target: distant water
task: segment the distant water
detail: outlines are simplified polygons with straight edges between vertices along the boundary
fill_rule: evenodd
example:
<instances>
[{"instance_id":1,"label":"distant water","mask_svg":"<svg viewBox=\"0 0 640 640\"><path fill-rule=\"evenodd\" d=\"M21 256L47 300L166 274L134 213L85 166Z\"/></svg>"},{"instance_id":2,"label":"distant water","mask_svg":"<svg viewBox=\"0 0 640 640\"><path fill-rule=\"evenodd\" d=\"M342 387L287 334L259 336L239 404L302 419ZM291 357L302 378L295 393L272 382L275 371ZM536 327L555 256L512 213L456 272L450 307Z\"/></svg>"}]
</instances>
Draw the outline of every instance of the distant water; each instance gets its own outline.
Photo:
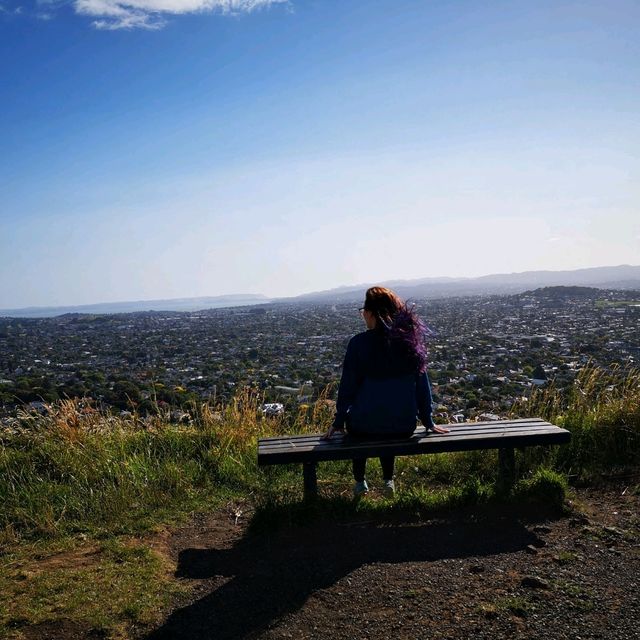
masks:
<instances>
[{"instance_id":1,"label":"distant water","mask_svg":"<svg viewBox=\"0 0 640 640\"><path fill-rule=\"evenodd\" d=\"M93 304L88 305L57 307L32 307L17 309L0 310L0 317L31 318L39 318L54 317L66 314L105 314L128 313L151 311L178 311L187 312L208 309L243 306L270 303L270 299L260 295L237 295L161 300L137 301Z\"/></svg>"}]
</instances>

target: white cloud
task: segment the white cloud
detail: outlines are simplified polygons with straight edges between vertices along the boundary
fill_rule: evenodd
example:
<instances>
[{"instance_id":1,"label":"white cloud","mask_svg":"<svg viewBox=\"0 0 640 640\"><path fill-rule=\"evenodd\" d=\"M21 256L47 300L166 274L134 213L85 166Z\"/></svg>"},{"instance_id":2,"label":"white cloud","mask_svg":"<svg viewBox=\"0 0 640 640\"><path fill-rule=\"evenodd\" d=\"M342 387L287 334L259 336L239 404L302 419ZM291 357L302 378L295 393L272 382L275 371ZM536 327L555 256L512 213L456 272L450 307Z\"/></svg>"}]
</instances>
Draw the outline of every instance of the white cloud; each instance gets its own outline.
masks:
<instances>
[{"instance_id":1,"label":"white cloud","mask_svg":"<svg viewBox=\"0 0 640 640\"><path fill-rule=\"evenodd\" d=\"M18 6L14 8L7 8L4 4L0 3L0 14L11 15L19 15L23 14L23 8L22 6Z\"/></svg>"},{"instance_id":2,"label":"white cloud","mask_svg":"<svg viewBox=\"0 0 640 640\"><path fill-rule=\"evenodd\" d=\"M93 23L96 28L109 30L142 28L149 29L157 29L163 27L166 23L166 16L179 14L216 11L228 15L246 13L275 4L287 3L289 0L74 0L75 11L79 14L96 18Z\"/></svg>"}]
</instances>

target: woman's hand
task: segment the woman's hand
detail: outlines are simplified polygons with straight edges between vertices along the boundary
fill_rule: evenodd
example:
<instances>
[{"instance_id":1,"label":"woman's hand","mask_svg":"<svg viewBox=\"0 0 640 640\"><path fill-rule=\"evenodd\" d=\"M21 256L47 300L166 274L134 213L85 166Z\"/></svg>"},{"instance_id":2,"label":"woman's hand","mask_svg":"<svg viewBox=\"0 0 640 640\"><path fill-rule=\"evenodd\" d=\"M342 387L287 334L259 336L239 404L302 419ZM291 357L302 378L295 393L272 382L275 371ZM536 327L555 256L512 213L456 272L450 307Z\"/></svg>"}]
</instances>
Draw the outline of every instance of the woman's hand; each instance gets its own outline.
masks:
<instances>
[{"instance_id":1,"label":"woman's hand","mask_svg":"<svg viewBox=\"0 0 640 640\"><path fill-rule=\"evenodd\" d=\"M449 429L445 429L444 427L441 427L436 424L435 424L431 427L431 431L435 431L435 433L449 433Z\"/></svg>"},{"instance_id":2,"label":"woman's hand","mask_svg":"<svg viewBox=\"0 0 640 640\"><path fill-rule=\"evenodd\" d=\"M434 424L432 424L428 429L428 431L432 431L436 433L444 434L449 433L449 429L447 429L438 425Z\"/></svg>"},{"instance_id":3,"label":"woman's hand","mask_svg":"<svg viewBox=\"0 0 640 640\"><path fill-rule=\"evenodd\" d=\"M332 426L331 426L324 435L321 436L321 439L325 440L329 440L335 433L341 434L345 433L343 429L337 429Z\"/></svg>"}]
</instances>

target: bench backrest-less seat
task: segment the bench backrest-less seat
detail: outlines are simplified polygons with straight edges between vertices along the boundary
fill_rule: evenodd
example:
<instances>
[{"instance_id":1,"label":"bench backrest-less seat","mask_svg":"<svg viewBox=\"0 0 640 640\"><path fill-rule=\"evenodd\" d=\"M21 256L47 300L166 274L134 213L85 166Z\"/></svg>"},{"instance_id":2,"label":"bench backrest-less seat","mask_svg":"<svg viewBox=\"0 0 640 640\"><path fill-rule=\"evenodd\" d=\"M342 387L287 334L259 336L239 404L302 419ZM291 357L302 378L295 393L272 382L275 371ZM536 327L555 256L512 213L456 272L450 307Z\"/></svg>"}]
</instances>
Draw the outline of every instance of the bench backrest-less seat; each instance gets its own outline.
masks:
<instances>
[{"instance_id":1,"label":"bench backrest-less seat","mask_svg":"<svg viewBox=\"0 0 640 640\"><path fill-rule=\"evenodd\" d=\"M418 427L411 438L395 439L355 439L345 435L335 435L329 440L323 440L320 435L283 436L260 439L258 443L258 465L301 463L303 467L305 498L313 498L317 493L317 463L325 461L375 457L390 455L398 456L489 449L498 449L500 480L505 483L513 483L515 476L514 449L528 446L565 444L570 441L571 435L569 431L538 418L462 423L444 425L450 432L446 434L427 433L423 427Z\"/></svg>"}]
</instances>

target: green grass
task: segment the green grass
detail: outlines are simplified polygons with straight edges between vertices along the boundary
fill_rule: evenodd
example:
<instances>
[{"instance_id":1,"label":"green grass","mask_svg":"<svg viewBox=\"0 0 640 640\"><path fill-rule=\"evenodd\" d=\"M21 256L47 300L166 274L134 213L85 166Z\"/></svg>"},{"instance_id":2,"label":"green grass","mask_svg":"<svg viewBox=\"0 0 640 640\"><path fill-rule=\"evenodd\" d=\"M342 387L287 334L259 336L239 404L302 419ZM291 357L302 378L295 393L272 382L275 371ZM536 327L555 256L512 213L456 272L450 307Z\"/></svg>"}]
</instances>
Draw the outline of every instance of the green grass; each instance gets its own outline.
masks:
<instances>
[{"instance_id":1,"label":"green grass","mask_svg":"<svg viewBox=\"0 0 640 640\"><path fill-rule=\"evenodd\" d=\"M576 562L578 559L578 555L574 552L562 551L556 556L558 564L567 565Z\"/></svg>"},{"instance_id":2,"label":"green grass","mask_svg":"<svg viewBox=\"0 0 640 640\"><path fill-rule=\"evenodd\" d=\"M257 438L284 433L322 432L329 423L332 415L325 401L299 411L296 415L264 420L258 410L262 398L249 392L243 392L225 407L193 406L194 421L188 425L172 424L163 414L143 424L139 417L116 418L83 408L78 403L63 401L47 416L23 414L18 432L0 436L0 539L35 539L68 535L81 532L95 536L145 532L159 523L199 509L211 508L235 496L250 497L256 503L279 499L292 504L302 496L298 467L282 465L264 472L256 466ZM602 472L640 466L640 375L636 372L626 373L588 369L581 373L568 393L552 388L534 392L529 401L513 410L521 415L539 415L572 431L571 444L550 448L532 447L516 455L519 476L527 480L542 467L570 476L591 477ZM498 465L496 451L470 452L399 458L397 468L399 484L406 487L462 487L470 480L484 486L494 482ZM331 493L349 495L349 462L320 465L320 488ZM555 485L555 478L547 489L540 489L544 500ZM518 490L529 491L524 484Z\"/></svg>"},{"instance_id":3,"label":"green grass","mask_svg":"<svg viewBox=\"0 0 640 640\"><path fill-rule=\"evenodd\" d=\"M495 609L499 611L504 611L521 618L527 617L531 613L535 611L535 606L533 602L527 598L516 596L508 596L497 600L494 604Z\"/></svg>"},{"instance_id":4,"label":"green grass","mask_svg":"<svg viewBox=\"0 0 640 640\"><path fill-rule=\"evenodd\" d=\"M576 583L569 582L565 580L556 580L554 584L554 590L563 594L569 601L574 609L580 612L587 612L594 609L596 602L596 598L593 590Z\"/></svg>"},{"instance_id":5,"label":"green grass","mask_svg":"<svg viewBox=\"0 0 640 640\"><path fill-rule=\"evenodd\" d=\"M319 469L320 499L312 504L303 504L300 467L292 464L259 470L256 463L257 439L269 435L325 431L332 418L330 407L323 400L292 415L264 420L258 410L262 398L245 390L226 406L199 405L192 408L193 421L187 425L172 424L163 413L144 423L136 414L122 419L85 408L73 401L61 401L47 416L21 414L19 427L13 432L0 432L0 600L0 635L18 637L21 626L48 620L70 619L107 632L112 638L126 638L132 625L151 624L177 592L165 559L149 549L149 541L160 528L185 521L192 512L218 509L230 501L248 501L257 509L251 525L254 529L300 523L319 518L425 518L439 512L468 506L501 503L554 505L561 509L567 490L567 477L583 479L640 466L640 375L636 372L590 369L580 374L568 393L552 387L534 392L528 403L514 407L514 415L541 416L572 431L570 446L528 449L515 455L520 481L506 494L496 488L497 452L483 451L398 458L397 465L398 496L392 501L377 496L375 487L380 485L379 462L370 460L368 474L374 488L373 496L355 504L351 498L350 462L323 463ZM509 609L508 602L495 607Z\"/></svg>"},{"instance_id":6,"label":"green grass","mask_svg":"<svg viewBox=\"0 0 640 640\"><path fill-rule=\"evenodd\" d=\"M512 489L509 497L513 500L530 503L541 503L560 507L564 502L568 488L567 482L564 476L548 468L541 467L528 477L518 481Z\"/></svg>"},{"instance_id":7,"label":"green grass","mask_svg":"<svg viewBox=\"0 0 640 640\"><path fill-rule=\"evenodd\" d=\"M3 594L0 610L0 637L19 638L21 628L54 620L72 620L89 629L105 630L112 637L127 637L130 625L148 625L159 621L159 617L171 600L184 590L171 577L172 568L165 559L137 540L113 538L98 544L66 540L45 544L25 545L4 556L0 569L0 590Z\"/></svg>"},{"instance_id":8,"label":"green grass","mask_svg":"<svg viewBox=\"0 0 640 640\"><path fill-rule=\"evenodd\" d=\"M380 521L400 517L404 520L413 519L420 520L445 512L471 506L512 504L517 506L543 504L548 512L560 512L564 507L568 487L565 478L549 469L541 468L527 478L520 481L507 493L499 489L494 482L482 482L477 478L470 478L445 486L429 487L422 484L403 484L394 499L387 499L375 495L356 501L351 497L350 486L338 485L342 490L337 493L321 491L317 500L304 503L296 492L280 492L264 493L257 505L251 524L253 532L326 520L375 519Z\"/></svg>"},{"instance_id":9,"label":"green grass","mask_svg":"<svg viewBox=\"0 0 640 640\"><path fill-rule=\"evenodd\" d=\"M541 417L570 431L572 437L570 444L546 449L538 448L528 448L523 458L524 465L529 468L542 464L575 478L591 481L604 474L620 472L640 466L640 374L639 370L623 371L615 364L607 370L590 366L580 371L570 389L559 389L552 385L548 388L534 390L527 402L518 403L513 409L513 414L522 417Z\"/></svg>"}]
</instances>

